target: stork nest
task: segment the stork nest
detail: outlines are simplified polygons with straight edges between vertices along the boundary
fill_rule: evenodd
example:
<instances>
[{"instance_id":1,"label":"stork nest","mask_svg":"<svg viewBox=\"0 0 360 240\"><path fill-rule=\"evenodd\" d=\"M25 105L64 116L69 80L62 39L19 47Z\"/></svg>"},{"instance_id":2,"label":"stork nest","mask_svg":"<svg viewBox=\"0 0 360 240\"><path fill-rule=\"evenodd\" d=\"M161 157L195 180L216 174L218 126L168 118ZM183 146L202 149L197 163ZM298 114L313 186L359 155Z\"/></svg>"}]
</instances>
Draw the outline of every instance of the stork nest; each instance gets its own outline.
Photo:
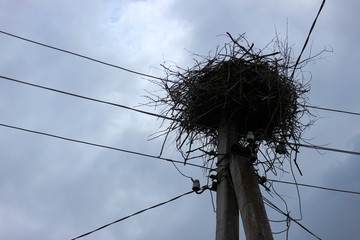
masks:
<instances>
[{"instance_id":1,"label":"stork nest","mask_svg":"<svg viewBox=\"0 0 360 240\"><path fill-rule=\"evenodd\" d=\"M270 63L264 59L252 59L234 58L217 63L213 65L208 65L199 71L188 71L181 79L181 83L172 85L168 90L169 95L176 105L176 109L181 109L176 118L182 121L180 126L184 128L186 132L199 131L205 132L211 129L215 131L223 119L232 119L238 123L239 134L245 135L250 131L262 133L262 137L273 138L277 135L282 135L293 131L294 123L297 113L297 101L299 94L298 87L287 77L279 73L279 68L276 63Z\"/></svg>"},{"instance_id":2,"label":"stork nest","mask_svg":"<svg viewBox=\"0 0 360 240\"><path fill-rule=\"evenodd\" d=\"M221 48L217 48L214 56L203 56L195 55L201 60L195 60L196 64L192 68L184 69L177 66L169 67L162 65L167 77L155 82L167 92L164 97L152 95L148 97L155 106L162 106L161 114L174 121L163 131L159 135L166 135L165 142L170 132L175 132L177 147L187 161L194 149L200 150L209 156L209 152L216 152L218 129L222 119L232 119L237 123L239 138L244 138L249 131L253 131L256 140L272 143L282 140L286 142L290 139L295 142L299 141L301 134L307 125L300 122L301 116L307 112L305 93L309 91L308 84L304 84L302 79L298 80L294 78L292 72L294 66L291 56L291 49L278 41L274 42L275 50L268 54L263 53L264 49L255 49L253 44L248 43L244 35L240 35L236 40L229 34L231 41ZM202 143L194 148L193 144L197 140ZM188 146L187 150L183 151L184 144Z\"/></svg>"}]
</instances>

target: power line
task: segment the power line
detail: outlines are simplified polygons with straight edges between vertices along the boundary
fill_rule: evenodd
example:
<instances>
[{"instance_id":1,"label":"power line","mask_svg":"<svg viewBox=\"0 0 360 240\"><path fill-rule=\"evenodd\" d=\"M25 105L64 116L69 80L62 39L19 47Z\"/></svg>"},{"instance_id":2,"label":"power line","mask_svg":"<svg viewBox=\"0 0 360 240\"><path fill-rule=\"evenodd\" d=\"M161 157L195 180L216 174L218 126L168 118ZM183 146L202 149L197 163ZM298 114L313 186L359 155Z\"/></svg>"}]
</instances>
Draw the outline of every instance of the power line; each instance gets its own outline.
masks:
<instances>
[{"instance_id":1,"label":"power line","mask_svg":"<svg viewBox=\"0 0 360 240\"><path fill-rule=\"evenodd\" d=\"M309 105L304 105L304 107L307 107L321 110L328 111L336 112L341 113L347 114L360 116L360 113L356 112L347 111L336 109L327 108L315 106Z\"/></svg>"},{"instance_id":2,"label":"power line","mask_svg":"<svg viewBox=\"0 0 360 240\"><path fill-rule=\"evenodd\" d=\"M315 19L314 20L309 32L302 49L300 55L299 55L297 60L294 66L293 72L292 73L291 78L293 78L296 70L297 66L298 65L302 55L307 45L311 34L315 26L317 20L320 14L325 3L325 0L323 0L319 10Z\"/></svg>"},{"instance_id":3,"label":"power line","mask_svg":"<svg viewBox=\"0 0 360 240\"><path fill-rule=\"evenodd\" d=\"M338 189L325 187L312 185L299 183L290 182L277 180L270 179L266 179L273 182L275 182L287 184L296 185L301 186L314 188L326 190L340 192L345 193L356 194L360 195L360 192L351 191L347 190Z\"/></svg>"},{"instance_id":4,"label":"power line","mask_svg":"<svg viewBox=\"0 0 360 240\"><path fill-rule=\"evenodd\" d=\"M5 124L1 123L0 122L0 126L9 128L23 131L55 138L67 141L79 143L92 146L108 149L127 153L141 156L145 157L158 159L174 163L179 163L184 164L184 162L167 158L152 155L138 152L119 148L99 144L71 138L64 137L56 135L38 131L23 128ZM188 165L205 169L210 169L210 168L203 166L191 163L185 163Z\"/></svg>"},{"instance_id":5,"label":"power line","mask_svg":"<svg viewBox=\"0 0 360 240\"><path fill-rule=\"evenodd\" d=\"M116 68L135 74L155 79L164 80L160 77L159 77L142 73L129 69L112 64L104 62L100 60L99 60L67 50L62 49L49 45L45 44L26 38L0 30L0 33L16 38L22 40L38 45L66 53L79 57L96 62L102 64L112 67ZM360 113L354 112L335 109L321 107L309 105L303 105L306 107L322 110L354 115L356 115L360 116ZM299 61L301 57L301 53L298 59ZM305 43L303 50L305 49L306 45ZM318 14L320 13L321 9L320 10ZM323 6L325 0L322 5ZM308 39L307 39L306 43L307 43Z\"/></svg>"},{"instance_id":6,"label":"power line","mask_svg":"<svg viewBox=\"0 0 360 240\"><path fill-rule=\"evenodd\" d=\"M289 144L302 147L314 149L319 150L329 151L343 153L355 155L360 155L360 152L346 150L334 148L325 147L321 146L313 145L298 143L289 143Z\"/></svg>"},{"instance_id":7,"label":"power line","mask_svg":"<svg viewBox=\"0 0 360 240\"><path fill-rule=\"evenodd\" d=\"M56 92L58 93L67 95L92 101L105 104L114 106L145 114L169 120L175 121L179 121L178 119L172 118L158 114L137 109L133 108L123 105L98 99L85 96L68 92L36 84L31 83L0 75L0 78L10 81L35 87L50 91ZM360 153L356 152L338 149L328 148L320 146L301 144L290 143L290 144L310 148L321 150L334 151L351 154L360 155Z\"/></svg>"},{"instance_id":8,"label":"power line","mask_svg":"<svg viewBox=\"0 0 360 240\"><path fill-rule=\"evenodd\" d=\"M306 231L318 239L321 240L321 238L319 237L303 225L289 215L289 213L286 213L284 212L269 200L263 196L264 203L268 206L272 208L278 212L282 214L294 222Z\"/></svg>"},{"instance_id":9,"label":"power line","mask_svg":"<svg viewBox=\"0 0 360 240\"><path fill-rule=\"evenodd\" d=\"M56 92L62 94L68 95L74 97L85 99L91 101L105 104L126 109L137 112L157 117L165 119L170 120L176 121L176 119L149 112L137 109L123 105L94 98L89 97L65 91L59 90L57 89L44 86L23 81L8 77L0 75L0 78L10 81L30 86L43 89L46 90Z\"/></svg>"},{"instance_id":10,"label":"power line","mask_svg":"<svg viewBox=\"0 0 360 240\"><path fill-rule=\"evenodd\" d=\"M32 40L13 34L3 31L0 30L0 33L19 39L25 41L38 45L48 48L66 53L79 57L92 61L102 64L119 69L125 71L135 74L155 79L160 79L161 81L161 78L154 76L146 74L132 70L112 64L102 61L83 55L67 50L59 48L49 45Z\"/></svg>"},{"instance_id":11,"label":"power line","mask_svg":"<svg viewBox=\"0 0 360 240\"><path fill-rule=\"evenodd\" d=\"M193 193L195 191L189 191L189 192L182 194L167 201L160 203L148 208L142 210L135 213L119 219L117 220L102 226L96 229L81 235L70 240L75 240L91 234L95 232L110 226L111 225L112 225L119 222L134 216L149 210L163 205L178 199L186 195Z\"/></svg>"},{"instance_id":12,"label":"power line","mask_svg":"<svg viewBox=\"0 0 360 240\"><path fill-rule=\"evenodd\" d=\"M133 111L141 113L160 118L168 120L176 121L180 122L180 120L173 118L154 113L146 111L141 110L134 108L119 104L94 98L89 97L65 91L59 90L57 89L44 86L23 81L8 77L0 75L0 78L6 80L26 85L46 90L79 98L91 101L109 105L122 108ZM319 150L321 150L337 152L355 155L360 155L360 152L331 148L321 146L305 144L297 143L289 143L289 144L297 146ZM207 127L198 124L194 124L194 125L198 126Z\"/></svg>"},{"instance_id":13,"label":"power line","mask_svg":"<svg viewBox=\"0 0 360 240\"><path fill-rule=\"evenodd\" d=\"M105 104L114 106L145 114L169 120L175 121L179 121L178 119L172 118L158 114L146 111L145 111L130 107L124 105L111 102L98 99L85 96L53 88L48 87L41 85L36 84L27 82L12 78L0 75L0 78L10 81L30 86L38 88L63 94L92 101ZM336 112L355 115L359 115L360 117L360 113L346 111L342 110L326 108L308 105L303 105L307 107L323 110ZM314 148L310 146L312 145L305 146L304 144L304 147L307 147Z\"/></svg>"},{"instance_id":14,"label":"power line","mask_svg":"<svg viewBox=\"0 0 360 240\"><path fill-rule=\"evenodd\" d=\"M122 108L133 111L141 113L160 118L173 121L181 122L181 120L150 112L134 108L120 104L115 103L98 99L85 96L53 88L48 87L41 85L36 84L27 82L12 78L0 75L0 78L6 80L38 88L50 91L75 97L91 101L109 105ZM211 128L206 126L198 124L192 123L193 125L201 127L209 128ZM212 128L212 129L217 130L216 128Z\"/></svg>"}]
</instances>

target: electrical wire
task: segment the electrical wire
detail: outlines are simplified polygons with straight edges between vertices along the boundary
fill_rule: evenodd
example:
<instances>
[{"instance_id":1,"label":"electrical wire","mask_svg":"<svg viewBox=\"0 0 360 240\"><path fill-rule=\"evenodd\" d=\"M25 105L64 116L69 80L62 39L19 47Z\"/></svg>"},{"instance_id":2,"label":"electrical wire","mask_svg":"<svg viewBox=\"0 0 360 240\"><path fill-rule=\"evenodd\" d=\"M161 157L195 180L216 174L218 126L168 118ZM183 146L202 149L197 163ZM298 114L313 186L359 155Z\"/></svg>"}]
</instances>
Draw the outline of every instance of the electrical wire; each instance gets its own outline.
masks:
<instances>
[{"instance_id":1,"label":"electrical wire","mask_svg":"<svg viewBox=\"0 0 360 240\"><path fill-rule=\"evenodd\" d=\"M278 212L285 216L289 219L296 223L298 225L306 231L318 239L322 240L321 239L320 237L319 237L311 231L296 220L289 215L289 213L286 213L284 212L274 204L265 197L263 195L263 199L265 204L273 209Z\"/></svg>"},{"instance_id":2,"label":"electrical wire","mask_svg":"<svg viewBox=\"0 0 360 240\"><path fill-rule=\"evenodd\" d=\"M300 193L299 186L297 185L295 186L297 195L298 201L299 210L300 218L295 219L299 221L303 219L302 208L301 195ZM295 183L297 183L297 181L296 177L294 173L292 162L291 160L289 161L290 165L290 169L292 177ZM296 157L293 162L294 162L300 173L302 176L302 174L299 167L296 163ZM297 155L297 151L296 150L295 155Z\"/></svg>"},{"instance_id":3,"label":"electrical wire","mask_svg":"<svg viewBox=\"0 0 360 240\"><path fill-rule=\"evenodd\" d=\"M356 112L341 110L337 109L327 108L316 106L308 105L304 105L304 107L312 108L320 110L329 111L340 113L342 113L347 114L360 116L360 113Z\"/></svg>"},{"instance_id":4,"label":"electrical wire","mask_svg":"<svg viewBox=\"0 0 360 240\"><path fill-rule=\"evenodd\" d=\"M66 50L49 45L32 40L13 34L0 30L0 33L25 41L38 45L55 50L66 53L82 58L92 61L109 66L115 68L125 71L135 74L155 79L160 79L161 81L161 78L154 76L146 74L132 70L128 69L124 67L119 66L102 61L83 55L67 50Z\"/></svg>"},{"instance_id":5,"label":"electrical wire","mask_svg":"<svg viewBox=\"0 0 360 240\"><path fill-rule=\"evenodd\" d=\"M194 192L195 191L189 191L189 192L182 194L169 200L152 206L148 208L142 210L135 213L119 219L117 220L102 226L96 229L81 235L77 237L71 239L71 240L75 240L86 236L98 231L116 223L117 223L129 218L144 212L158 207L166 204L178 199L182 197L190 194Z\"/></svg>"},{"instance_id":6,"label":"electrical wire","mask_svg":"<svg viewBox=\"0 0 360 240\"><path fill-rule=\"evenodd\" d=\"M91 101L109 105L122 108L133 111L152 116L168 120L175 121L180 121L180 120L173 118L154 113L146 111L141 110L134 108L119 104L94 98L89 97L77 94L48 87L23 81L16 79L0 75L0 78L5 80L30 86L46 90L79 98ZM312 149L330 151L343 153L356 155L360 155L360 152L351 151L347 150L332 148L325 147L321 146L304 144L298 143L288 143L295 146L299 146ZM204 127L204 126L197 124L193 124L195 125Z\"/></svg>"},{"instance_id":7,"label":"electrical wire","mask_svg":"<svg viewBox=\"0 0 360 240\"><path fill-rule=\"evenodd\" d=\"M319 10L315 19L314 20L307 37L300 54L299 55L295 64L294 67L291 77L292 78L293 78L296 70L297 66L298 65L302 55L307 45L311 34L315 26L317 20L321 12L326 1L327 0L323 0Z\"/></svg>"},{"instance_id":8,"label":"electrical wire","mask_svg":"<svg viewBox=\"0 0 360 240\"><path fill-rule=\"evenodd\" d=\"M325 147L316 145L312 145L299 143L290 143L289 141L289 144L296 146L298 146L308 148L319 150L329 151L343 153L355 155L360 155L360 152L346 150L334 148Z\"/></svg>"},{"instance_id":9,"label":"electrical wire","mask_svg":"<svg viewBox=\"0 0 360 240\"><path fill-rule=\"evenodd\" d=\"M174 121L176 121L176 119L168 117L153 113L137 109L123 105L111 102L105 101L98 99L85 96L69 92L60 90L57 89L44 86L23 81L16 79L0 75L0 78L10 81L30 86L50 91L75 97L91 101L109 105L122 108L141 113L156 117Z\"/></svg>"},{"instance_id":10,"label":"electrical wire","mask_svg":"<svg viewBox=\"0 0 360 240\"><path fill-rule=\"evenodd\" d=\"M177 171L181 174L180 175L184 176L184 177L192 180L193 181L194 181L193 178L185 174L178 168L174 162L172 162L172 163Z\"/></svg>"},{"instance_id":11,"label":"electrical wire","mask_svg":"<svg viewBox=\"0 0 360 240\"><path fill-rule=\"evenodd\" d=\"M55 138L67 141L79 143L92 146L123 152L127 153L141 156L151 158L153 158L170 162L175 163L179 163L183 164L183 162L181 161L171 159L152 155L138 152L109 146L85 141L71 138L64 137L56 135L38 131L23 128L5 124L1 123L0 122L0 126L9 128L23 131ZM187 163L187 165L188 165L205 169L210 169L210 168L203 166L191 163Z\"/></svg>"},{"instance_id":12,"label":"electrical wire","mask_svg":"<svg viewBox=\"0 0 360 240\"><path fill-rule=\"evenodd\" d=\"M142 73L129 69L112 64L108 63L83 55L75 53L71 51L62 49L45 44L26 38L10 33L0 30L0 33L9 36L22 40L38 45L66 53L79 57L83 58L102 64L112 67L120 69L131 73L151 78L160 80L164 80L162 78ZM303 105L306 107L322 110L354 115L356 115L360 116L360 113L354 112L335 109L315 106L309 105ZM306 43L303 48L302 52L303 52L306 46L308 39L307 39ZM309 38L311 31L314 26L312 26L310 33L309 32L308 38ZM298 59L299 62L302 54L303 53L301 53ZM321 7L322 8L325 2L324 0ZM321 10L321 8L318 14L318 16ZM314 21L313 25L316 23Z\"/></svg>"},{"instance_id":13,"label":"electrical wire","mask_svg":"<svg viewBox=\"0 0 360 240\"><path fill-rule=\"evenodd\" d=\"M266 179L269 181L281 183L294 185L306 187L321 189L331 191L341 192L344 193L355 194L360 195L360 192L346 190L340 189L331 188L319 186L306 184L301 183L297 183L285 181L276 180L272 179Z\"/></svg>"}]
</instances>

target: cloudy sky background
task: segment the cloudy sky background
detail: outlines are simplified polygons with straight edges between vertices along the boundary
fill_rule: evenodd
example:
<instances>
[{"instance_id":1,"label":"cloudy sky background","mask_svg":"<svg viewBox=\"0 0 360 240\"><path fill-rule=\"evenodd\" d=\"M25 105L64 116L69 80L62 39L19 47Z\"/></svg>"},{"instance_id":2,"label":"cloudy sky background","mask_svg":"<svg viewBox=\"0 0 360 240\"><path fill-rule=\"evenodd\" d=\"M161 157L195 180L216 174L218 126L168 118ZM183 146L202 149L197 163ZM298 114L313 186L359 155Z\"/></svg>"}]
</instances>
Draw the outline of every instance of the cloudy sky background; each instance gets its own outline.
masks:
<instances>
[{"instance_id":1,"label":"cloudy sky background","mask_svg":"<svg viewBox=\"0 0 360 240\"><path fill-rule=\"evenodd\" d=\"M294 57L299 54L321 2L312 0L276 1L208 1L202 0L184 1L107 1L103 0L81 1L42 1L0 0L0 30L5 31L137 71L158 76L164 76L158 67L163 61L173 62L181 66L190 67L194 64L188 51L205 54L228 41L222 34L229 31L234 37L245 32L249 42L262 49L275 35L275 28L283 39L288 25L288 40L294 50ZM178 173L171 163L151 159L0 127L0 239L70 239L107 223L191 190L192 182ZM46 91L0 79L0 123L155 155L159 153L162 139L148 141L150 135L158 130L161 121L153 117L127 110ZM0 34L0 75L133 107L147 101L141 96L158 88L142 77ZM310 104L318 106L360 112L360 100L358 75L360 2L349 1L327 1L318 21L304 56L318 52L325 48L333 48L334 52L325 54L323 58L306 66L305 71L312 72L311 91L308 95ZM208 191L200 195L192 194L161 207L151 210L90 235L83 239L215 239L215 216ZM360 219L359 196L300 187L303 213L302 224L323 239L357 239L360 234ZM299 182L336 188L360 191L360 160L359 156L301 148L298 162L304 175L296 173ZM355 151L360 151L359 117L355 116L316 110L317 121L304 135L313 144ZM300 217L295 188L276 183L277 190L287 200L293 218ZM195 167L178 165L184 173L200 180L202 185L207 181L203 171ZM289 239L316 239L292 222ZM181 161L173 145L168 144L164 156ZM281 215L268 208L269 219L283 219ZM284 230L284 224L271 224L274 231ZM288 175L273 177L284 180L292 180ZM285 234L275 235L274 239L285 239ZM284 208L278 200L264 195L268 198ZM155 111L151 108L142 107L145 111Z\"/></svg>"}]
</instances>

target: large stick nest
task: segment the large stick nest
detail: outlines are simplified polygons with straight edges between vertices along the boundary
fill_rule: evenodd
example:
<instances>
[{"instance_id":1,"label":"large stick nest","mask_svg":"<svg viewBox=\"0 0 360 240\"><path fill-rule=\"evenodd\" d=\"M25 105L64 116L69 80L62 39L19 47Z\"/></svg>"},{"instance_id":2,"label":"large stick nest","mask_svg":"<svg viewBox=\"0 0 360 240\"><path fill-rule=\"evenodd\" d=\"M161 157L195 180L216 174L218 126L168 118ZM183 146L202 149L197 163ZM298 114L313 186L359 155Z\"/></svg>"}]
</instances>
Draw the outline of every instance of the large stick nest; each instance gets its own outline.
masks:
<instances>
[{"instance_id":1,"label":"large stick nest","mask_svg":"<svg viewBox=\"0 0 360 240\"><path fill-rule=\"evenodd\" d=\"M219 125L223 119L232 119L238 124L239 136L244 137L250 131L254 132L257 140L271 142L282 140L286 141L290 139L297 142L306 125L300 123L300 117L307 111L304 107L305 99L304 94L310 90L307 85L292 76L293 62L290 55L291 51L286 45L281 45L279 41L275 41L275 51L264 55L263 50L257 49L248 43L243 35L235 40L229 33L228 35L232 41L217 49L214 56L201 57L192 68L184 69L177 66L173 67L167 67L163 65L166 75L158 84L166 91L166 95L162 97L149 97L156 106L163 105L162 114L174 120L166 130L162 133L167 135L171 132L177 132L176 144L179 150L186 144L188 148L185 160L189 157L194 141L199 140L202 144L198 149L216 151L217 137Z\"/></svg>"},{"instance_id":2,"label":"large stick nest","mask_svg":"<svg viewBox=\"0 0 360 240\"><path fill-rule=\"evenodd\" d=\"M224 119L234 119L238 124L239 133L243 135L250 131L263 133L263 137L272 138L276 135L292 132L294 127L294 120L297 114L297 101L299 94L299 89L290 79L280 73L277 61L270 62L265 58L252 59L236 58L233 58L206 65L202 70L191 70L182 75L178 80L180 80L167 89L170 97L173 101L176 109L181 109L176 117L177 119L181 120L181 125L186 132L199 131L207 132L210 128L214 130L218 128L220 123Z\"/></svg>"}]
</instances>

